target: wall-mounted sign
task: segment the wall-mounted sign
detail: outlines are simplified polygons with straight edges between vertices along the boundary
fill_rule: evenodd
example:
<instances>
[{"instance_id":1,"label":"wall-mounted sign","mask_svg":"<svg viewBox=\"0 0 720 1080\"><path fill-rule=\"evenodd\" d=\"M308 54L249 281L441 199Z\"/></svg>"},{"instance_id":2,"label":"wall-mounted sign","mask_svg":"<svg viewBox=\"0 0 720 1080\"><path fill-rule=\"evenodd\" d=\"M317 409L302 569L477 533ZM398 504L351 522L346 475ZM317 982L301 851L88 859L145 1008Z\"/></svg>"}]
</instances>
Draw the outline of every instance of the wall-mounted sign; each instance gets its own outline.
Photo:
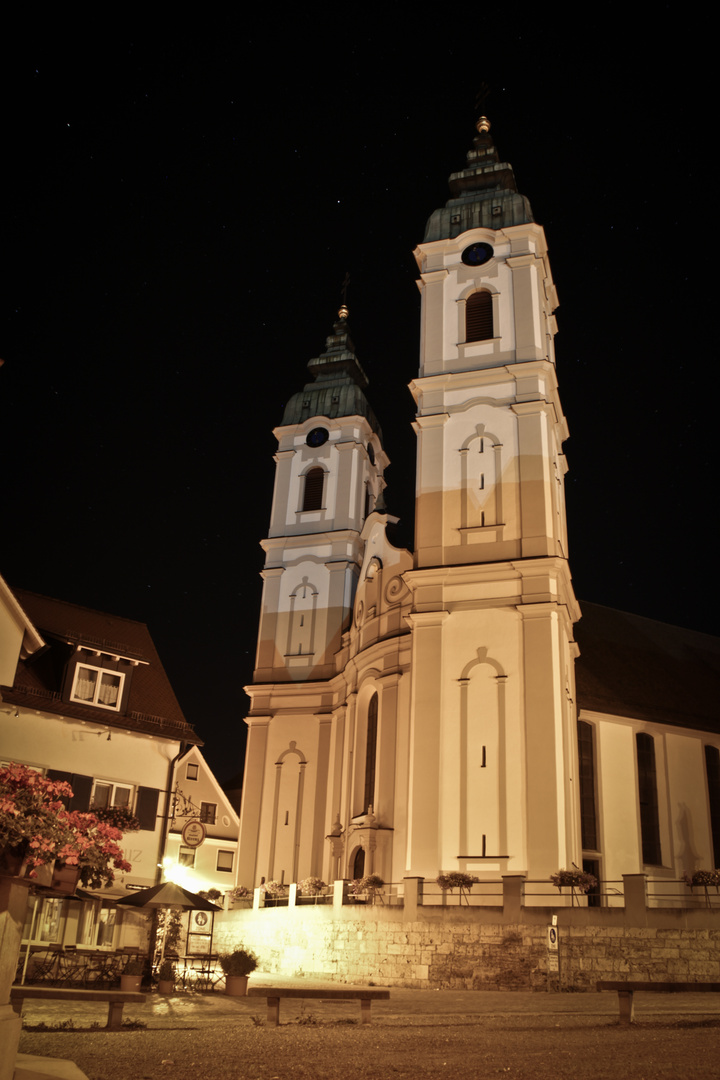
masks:
<instances>
[{"instance_id":1,"label":"wall-mounted sign","mask_svg":"<svg viewBox=\"0 0 720 1080\"><path fill-rule=\"evenodd\" d=\"M204 824L195 819L187 821L184 826L182 832L183 843L187 846L193 848L200 847L206 838L206 830Z\"/></svg>"},{"instance_id":2,"label":"wall-mounted sign","mask_svg":"<svg viewBox=\"0 0 720 1080\"><path fill-rule=\"evenodd\" d=\"M547 973L559 972L559 932L556 917L553 917L553 924L547 927Z\"/></svg>"}]
</instances>

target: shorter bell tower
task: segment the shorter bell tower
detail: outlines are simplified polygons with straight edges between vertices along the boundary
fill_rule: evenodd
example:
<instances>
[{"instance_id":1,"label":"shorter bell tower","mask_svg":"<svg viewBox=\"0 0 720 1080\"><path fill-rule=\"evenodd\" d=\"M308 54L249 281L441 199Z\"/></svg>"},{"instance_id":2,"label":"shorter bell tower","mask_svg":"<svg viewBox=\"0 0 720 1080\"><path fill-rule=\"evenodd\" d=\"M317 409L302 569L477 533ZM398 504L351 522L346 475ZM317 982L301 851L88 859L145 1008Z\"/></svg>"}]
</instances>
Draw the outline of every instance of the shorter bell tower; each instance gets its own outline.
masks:
<instances>
[{"instance_id":1,"label":"shorter bell tower","mask_svg":"<svg viewBox=\"0 0 720 1080\"><path fill-rule=\"evenodd\" d=\"M334 658L349 620L362 559L360 534L367 516L382 505L383 472L389 461L383 450L379 425L364 393L368 383L349 335L347 306L342 306L322 354L307 363L311 379L286 405L282 425L273 431L278 440L274 493L268 538L262 542L266 555L263 573L264 585L254 683L269 683L330 678L335 672Z\"/></svg>"}]
</instances>

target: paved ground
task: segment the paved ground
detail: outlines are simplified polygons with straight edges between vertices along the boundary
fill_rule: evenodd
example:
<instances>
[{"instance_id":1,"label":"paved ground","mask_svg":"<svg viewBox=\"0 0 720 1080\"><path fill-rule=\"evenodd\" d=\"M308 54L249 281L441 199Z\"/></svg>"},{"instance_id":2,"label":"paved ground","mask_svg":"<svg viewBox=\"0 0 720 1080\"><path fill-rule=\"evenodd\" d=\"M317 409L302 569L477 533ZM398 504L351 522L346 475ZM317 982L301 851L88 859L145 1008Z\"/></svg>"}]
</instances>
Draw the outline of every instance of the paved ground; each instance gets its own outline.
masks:
<instances>
[{"instance_id":1,"label":"paved ground","mask_svg":"<svg viewBox=\"0 0 720 1080\"><path fill-rule=\"evenodd\" d=\"M75 1059L90 1080L153 1080L164 1075L177 1080L281 1080L298 1077L316 1080L373 1080L401 1077L426 1078L510 1076L515 1080L575 1080L632 1077L636 1080L707 1080L719 1076L720 995L703 994L636 994L636 1025L620 1029L616 994L554 994L515 992L391 990L390 1000L372 1004L373 1025L361 1027L359 1003L291 1000L281 1003L281 1025L276 1029L265 1025L265 1001L257 998L231 999L221 995L176 994L167 998L152 994L145 1005L125 1007L127 1016L148 1024L141 1031L38 1034L24 1031L21 1051ZM26 1024L68 1019L68 1004L26 1002L24 1014ZM106 1006L85 1004L72 1008L74 1023L106 1022ZM253 976L252 985L273 982L269 977ZM318 985L292 979L292 985Z\"/></svg>"}]
</instances>

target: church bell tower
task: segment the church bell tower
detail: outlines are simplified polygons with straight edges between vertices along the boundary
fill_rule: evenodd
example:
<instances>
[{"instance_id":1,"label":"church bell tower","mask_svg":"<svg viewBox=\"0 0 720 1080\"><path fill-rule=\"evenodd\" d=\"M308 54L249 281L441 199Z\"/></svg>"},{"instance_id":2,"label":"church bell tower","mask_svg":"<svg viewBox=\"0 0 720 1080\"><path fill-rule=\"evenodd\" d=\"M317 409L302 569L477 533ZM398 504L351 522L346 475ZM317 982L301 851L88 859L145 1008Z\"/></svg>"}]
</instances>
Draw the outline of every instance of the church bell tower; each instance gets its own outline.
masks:
<instances>
[{"instance_id":1,"label":"church bell tower","mask_svg":"<svg viewBox=\"0 0 720 1080\"><path fill-rule=\"evenodd\" d=\"M432 866L472 871L538 870L567 865L580 854L573 811L574 729L573 623L579 616L567 560L563 443L568 433L558 394L554 348L556 296L543 228L534 221L529 201L518 192L511 166L499 159L486 117L481 117L465 169L450 176L450 201L431 215L416 254L422 303L419 377L410 385L416 402L417 466L414 570L407 576L413 594L412 747L407 872Z\"/></svg>"},{"instance_id":2,"label":"church bell tower","mask_svg":"<svg viewBox=\"0 0 720 1080\"><path fill-rule=\"evenodd\" d=\"M350 617L362 556L359 536L368 515L382 503L383 471L389 462L382 448L380 427L364 393L368 383L349 335L347 306L342 306L322 354L307 363L311 379L286 405L281 426L273 431L278 440L275 483L269 535L262 545L265 551L264 586L254 683L267 683L328 678L336 672L334 658Z\"/></svg>"}]
</instances>

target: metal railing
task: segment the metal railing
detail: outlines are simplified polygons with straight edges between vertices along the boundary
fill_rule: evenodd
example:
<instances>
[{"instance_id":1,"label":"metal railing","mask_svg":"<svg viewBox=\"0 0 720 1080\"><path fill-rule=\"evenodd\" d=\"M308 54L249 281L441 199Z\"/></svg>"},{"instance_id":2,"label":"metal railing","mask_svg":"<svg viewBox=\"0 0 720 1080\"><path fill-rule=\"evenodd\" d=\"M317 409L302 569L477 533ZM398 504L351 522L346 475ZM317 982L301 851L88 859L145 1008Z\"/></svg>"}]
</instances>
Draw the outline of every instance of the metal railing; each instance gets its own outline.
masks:
<instances>
[{"instance_id":1,"label":"metal railing","mask_svg":"<svg viewBox=\"0 0 720 1080\"><path fill-rule=\"evenodd\" d=\"M709 909L720 909L720 887L698 885L690 886L682 879L673 879L653 877L647 877L647 906L662 909L672 908Z\"/></svg>"}]
</instances>

